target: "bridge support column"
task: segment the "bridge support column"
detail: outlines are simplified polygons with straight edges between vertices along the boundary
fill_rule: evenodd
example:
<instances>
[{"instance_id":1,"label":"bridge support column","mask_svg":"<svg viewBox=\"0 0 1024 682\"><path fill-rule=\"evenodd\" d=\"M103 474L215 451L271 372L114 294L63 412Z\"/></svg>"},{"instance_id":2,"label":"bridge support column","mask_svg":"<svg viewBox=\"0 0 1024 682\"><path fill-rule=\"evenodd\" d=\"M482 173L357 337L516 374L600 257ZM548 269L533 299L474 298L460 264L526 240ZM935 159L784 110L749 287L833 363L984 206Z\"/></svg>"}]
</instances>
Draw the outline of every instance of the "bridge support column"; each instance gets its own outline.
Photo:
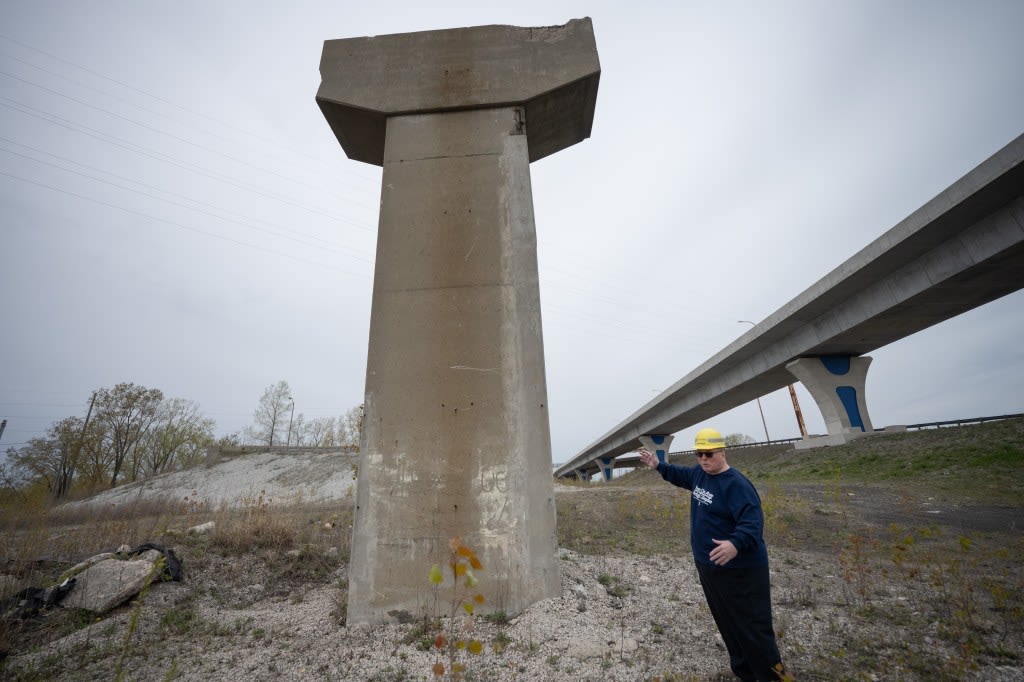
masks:
<instances>
[{"instance_id":1,"label":"bridge support column","mask_svg":"<svg viewBox=\"0 0 1024 682\"><path fill-rule=\"evenodd\" d=\"M536 601L559 595L560 587L533 206L529 163L589 137L600 69L590 19L544 28L491 26L325 41L320 67L322 82L316 100L349 158L384 166L367 363L364 418L349 573L348 622L354 624L418 618L428 613L433 599L426 577L433 564L447 565L452 537L472 548L483 563L479 586L487 609L517 614Z\"/></svg>"},{"instance_id":2,"label":"bridge support column","mask_svg":"<svg viewBox=\"0 0 1024 682\"><path fill-rule=\"evenodd\" d=\"M866 374L872 359L867 356L821 356L799 358L786 364L786 369L802 382L816 402L823 416L828 433L827 437L806 439L796 446L836 445L873 432L866 404L865 395Z\"/></svg>"},{"instance_id":3,"label":"bridge support column","mask_svg":"<svg viewBox=\"0 0 1024 682\"><path fill-rule=\"evenodd\" d=\"M640 441L644 448L652 452L657 456L659 463L663 463L667 462L667 456L669 451L669 447L674 437L673 435L645 435L640 437Z\"/></svg>"},{"instance_id":4,"label":"bridge support column","mask_svg":"<svg viewBox=\"0 0 1024 682\"><path fill-rule=\"evenodd\" d=\"M613 478L614 470L614 464L615 458L611 457L609 458L600 458L602 474L605 481L609 481Z\"/></svg>"}]
</instances>

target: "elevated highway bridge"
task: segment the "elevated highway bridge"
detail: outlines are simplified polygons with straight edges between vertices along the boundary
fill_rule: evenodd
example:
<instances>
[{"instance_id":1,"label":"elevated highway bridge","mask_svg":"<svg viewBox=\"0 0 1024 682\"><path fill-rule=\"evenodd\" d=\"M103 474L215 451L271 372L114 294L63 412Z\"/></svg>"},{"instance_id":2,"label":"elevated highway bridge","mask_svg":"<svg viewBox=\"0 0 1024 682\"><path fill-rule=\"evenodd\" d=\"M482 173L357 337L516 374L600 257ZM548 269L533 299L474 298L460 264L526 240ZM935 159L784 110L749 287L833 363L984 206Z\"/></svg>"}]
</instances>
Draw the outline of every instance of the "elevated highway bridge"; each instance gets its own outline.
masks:
<instances>
[{"instance_id":1,"label":"elevated highway bridge","mask_svg":"<svg viewBox=\"0 0 1024 682\"><path fill-rule=\"evenodd\" d=\"M1024 287L1024 138L1023 134L677 382L555 470L556 477L586 477L602 472L609 478L616 458L644 446L665 458L673 434L799 380L810 393L822 413L829 434L815 439L806 438L796 446L836 444L873 432L864 392L870 352Z\"/></svg>"}]
</instances>

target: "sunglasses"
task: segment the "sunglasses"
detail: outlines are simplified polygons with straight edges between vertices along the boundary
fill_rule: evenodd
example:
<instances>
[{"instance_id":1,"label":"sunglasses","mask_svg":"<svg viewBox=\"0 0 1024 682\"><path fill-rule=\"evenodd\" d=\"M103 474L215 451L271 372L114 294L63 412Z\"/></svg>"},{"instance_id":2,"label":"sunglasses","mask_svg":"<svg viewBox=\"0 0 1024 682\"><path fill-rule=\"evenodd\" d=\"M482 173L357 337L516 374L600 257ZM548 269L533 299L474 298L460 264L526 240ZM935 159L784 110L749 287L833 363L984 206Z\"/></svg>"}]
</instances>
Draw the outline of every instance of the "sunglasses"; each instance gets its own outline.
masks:
<instances>
[{"instance_id":1,"label":"sunglasses","mask_svg":"<svg viewBox=\"0 0 1024 682\"><path fill-rule=\"evenodd\" d=\"M709 459L713 457L717 454L717 451L699 451L695 453L697 458L707 458Z\"/></svg>"}]
</instances>

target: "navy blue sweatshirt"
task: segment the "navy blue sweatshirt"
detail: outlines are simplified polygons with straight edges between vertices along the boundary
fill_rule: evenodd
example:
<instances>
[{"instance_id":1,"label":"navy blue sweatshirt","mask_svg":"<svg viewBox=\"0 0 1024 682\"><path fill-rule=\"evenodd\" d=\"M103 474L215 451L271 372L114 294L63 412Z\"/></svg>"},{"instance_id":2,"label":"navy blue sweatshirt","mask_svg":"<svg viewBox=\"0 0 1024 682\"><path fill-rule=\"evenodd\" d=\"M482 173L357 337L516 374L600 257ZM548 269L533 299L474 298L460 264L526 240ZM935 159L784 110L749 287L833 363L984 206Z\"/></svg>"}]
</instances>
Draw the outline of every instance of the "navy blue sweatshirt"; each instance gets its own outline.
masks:
<instances>
[{"instance_id":1,"label":"navy blue sweatshirt","mask_svg":"<svg viewBox=\"0 0 1024 682\"><path fill-rule=\"evenodd\" d=\"M714 565L709 556L715 545L711 539L731 541L738 551L738 555L723 568L760 566L769 563L763 536L764 521L759 495L751 482L732 467L717 475L708 475L700 466L686 467L660 462L657 469L665 480L675 485L692 491L691 508L691 545L695 560L703 564Z\"/></svg>"}]
</instances>

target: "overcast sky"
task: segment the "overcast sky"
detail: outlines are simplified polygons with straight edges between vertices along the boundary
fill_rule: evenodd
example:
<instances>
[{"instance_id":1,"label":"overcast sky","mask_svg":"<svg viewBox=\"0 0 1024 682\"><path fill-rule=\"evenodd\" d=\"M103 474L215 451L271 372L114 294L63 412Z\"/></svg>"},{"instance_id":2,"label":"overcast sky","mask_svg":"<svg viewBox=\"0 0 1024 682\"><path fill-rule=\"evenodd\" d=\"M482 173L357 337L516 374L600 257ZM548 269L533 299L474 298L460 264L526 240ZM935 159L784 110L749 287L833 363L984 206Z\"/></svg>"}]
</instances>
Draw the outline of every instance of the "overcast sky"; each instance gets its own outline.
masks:
<instances>
[{"instance_id":1,"label":"overcast sky","mask_svg":"<svg viewBox=\"0 0 1024 682\"><path fill-rule=\"evenodd\" d=\"M762 320L1024 131L1022 1L747 2L320 2L3 0L0 13L0 417L9 420L0 447L19 446L65 416L85 415L91 391L128 381L196 402L223 435L245 428L265 387L286 379L305 418L339 415L362 402L381 169L346 159L315 103L323 40L487 24L545 26L591 16L602 68L592 138L531 165L554 462L566 461L749 328L738 320ZM875 427L1024 411L1024 297L1018 292L875 352L867 386L868 411ZM771 438L799 435L787 392L783 389L761 399ZM765 433L755 403L722 414L710 425L762 439ZM797 385L809 430L823 433L823 421L810 396ZM691 429L678 434L673 450L689 448Z\"/></svg>"}]
</instances>

